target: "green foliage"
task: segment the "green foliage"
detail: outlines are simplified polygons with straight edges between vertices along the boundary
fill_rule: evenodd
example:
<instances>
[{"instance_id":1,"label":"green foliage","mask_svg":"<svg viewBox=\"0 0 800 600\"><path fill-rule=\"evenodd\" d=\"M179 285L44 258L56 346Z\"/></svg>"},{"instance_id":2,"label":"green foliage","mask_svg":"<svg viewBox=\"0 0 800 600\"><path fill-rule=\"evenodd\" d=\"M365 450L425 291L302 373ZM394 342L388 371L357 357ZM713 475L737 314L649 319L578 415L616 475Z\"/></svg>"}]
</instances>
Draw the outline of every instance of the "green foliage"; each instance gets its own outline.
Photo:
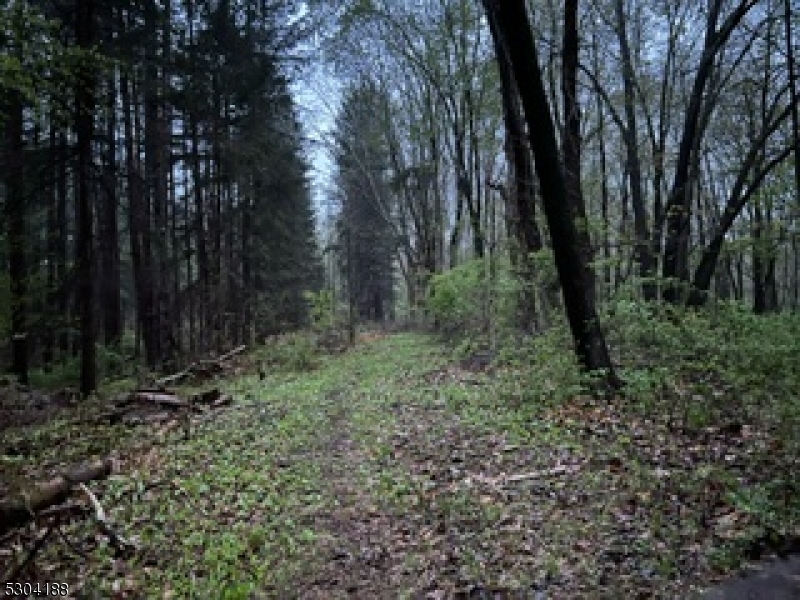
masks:
<instances>
[{"instance_id":1,"label":"green foliage","mask_svg":"<svg viewBox=\"0 0 800 600\"><path fill-rule=\"evenodd\" d=\"M485 292L485 265L483 260L473 259L462 264L453 269L434 275L431 279L427 304L428 309L437 320L441 328L448 333L469 328L476 328L482 314Z\"/></svg>"},{"instance_id":2,"label":"green foliage","mask_svg":"<svg viewBox=\"0 0 800 600\"><path fill-rule=\"evenodd\" d=\"M800 376L797 372L796 362L800 347L800 319L796 315L784 314L757 316L742 306L731 303L719 303L706 310L693 310L655 305L625 299L606 306L604 319L611 345L619 351L625 378L635 384L643 382L646 374L650 377L653 389L667 384L669 380L686 380L686 393L707 397L725 397L724 410L744 411L749 400L770 401L772 407L796 404L796 390L800 388ZM744 394L729 395L732 387L748 391Z\"/></svg>"},{"instance_id":3,"label":"green foliage","mask_svg":"<svg viewBox=\"0 0 800 600\"><path fill-rule=\"evenodd\" d=\"M439 556L452 556L439 581L502 579L509 589L531 589L532 583L548 582L565 597L580 596L577 586L604 571L603 597L680 596L687 585L709 580L709 564L732 569L755 540L776 544L800 522L799 492L789 458L796 462L797 393L787 390L776 402L747 400L752 416L746 436L720 433L716 413L698 414L702 432L666 427L675 396L657 396L650 380L703 397L692 406L733 401L759 391L761 378L737 380L734 390L717 397L724 381L699 377L700 353L727 338L742 342L743 349L719 352L710 375L720 378L748 367L731 363L754 349L755 335L776 335L778 345L763 361L785 366L786 353L796 352L796 317L755 318L734 306L684 317L694 331L683 331L671 312L625 302L608 321L620 326L637 314L652 321L630 324L616 343L626 358L648 351L627 373L638 375L640 393L654 395L645 418L621 397L608 402L583 394L587 381L575 363L567 327L562 322L542 335L504 338L491 373L470 372L451 362L449 349L421 334L397 334L358 344L351 352L319 361L319 369L300 375L270 370L264 376L246 375L218 383L242 405L200 421L190 441L179 436L141 447L148 428L75 427L86 420L67 419L8 437L7 448L26 440L31 453L0 459L29 474L37 465L66 462L113 448L132 458L126 474L93 483L93 491L110 507L121 531L139 544L148 567L120 578L107 546L100 545L81 557L46 544L39 559L56 573L75 573L88 565L84 590L106 598L119 586L131 597L221 598L288 597L329 568L340 569L342 562L329 560L333 551L372 548L373 536L353 538L343 525L355 520L369 531L401 532L402 547L396 555L410 571L406 582L414 586ZM659 363L659 341L685 340L663 351L678 360L668 378L647 369ZM305 345L299 334L272 339L260 357L292 352L289 347ZM77 522L72 536L94 535L93 524ZM566 564L581 569L561 579ZM533 538L542 552L527 551ZM108 439L101 445L95 437L101 430Z\"/></svg>"},{"instance_id":4,"label":"green foliage","mask_svg":"<svg viewBox=\"0 0 800 600\"><path fill-rule=\"evenodd\" d=\"M490 320L496 324L508 324L512 321L516 295L518 288L515 281L511 278L506 265L499 269L494 282L489 280L486 261L482 259L474 259L463 263L455 268L433 276L430 283L427 301L427 308L444 334L460 336L485 332Z\"/></svg>"},{"instance_id":5,"label":"green foliage","mask_svg":"<svg viewBox=\"0 0 800 600\"><path fill-rule=\"evenodd\" d=\"M275 336L269 339L266 346L259 351L259 357L264 364L271 369L278 369L292 372L301 371L308 371L316 368L318 362L317 349L313 337L310 333L301 331Z\"/></svg>"},{"instance_id":6,"label":"green foliage","mask_svg":"<svg viewBox=\"0 0 800 600\"><path fill-rule=\"evenodd\" d=\"M95 72L108 70L112 61L96 52L63 44L63 26L59 21L47 18L35 3L24 1L16 1L0 10L0 64L0 94L18 93L25 105L36 111L40 110L47 99L51 102L48 111L50 116L69 118L65 108L71 105L78 74L85 69ZM6 118L0 109L0 126Z\"/></svg>"},{"instance_id":7,"label":"green foliage","mask_svg":"<svg viewBox=\"0 0 800 600\"><path fill-rule=\"evenodd\" d=\"M334 291L331 288L327 287L315 292L306 290L303 295L310 308L310 316L312 329L316 331L324 331L332 329L338 324L336 303Z\"/></svg>"},{"instance_id":8,"label":"green foliage","mask_svg":"<svg viewBox=\"0 0 800 600\"><path fill-rule=\"evenodd\" d=\"M572 348L572 340L566 327L562 325L551 328L537 336L511 336L503 341L498 357L498 361L523 369L524 387L520 392L518 401L540 407L558 404L587 390L590 383L590 377L583 373L579 366Z\"/></svg>"},{"instance_id":9,"label":"green foliage","mask_svg":"<svg viewBox=\"0 0 800 600\"><path fill-rule=\"evenodd\" d=\"M117 380L134 376L140 365L137 361L132 359L132 349L125 348L121 349L97 344L97 362L98 378L106 381ZM30 376L31 382L34 387L45 389L58 389L77 385L80 378L80 357L72 356L53 364L48 368L38 368L31 371Z\"/></svg>"}]
</instances>

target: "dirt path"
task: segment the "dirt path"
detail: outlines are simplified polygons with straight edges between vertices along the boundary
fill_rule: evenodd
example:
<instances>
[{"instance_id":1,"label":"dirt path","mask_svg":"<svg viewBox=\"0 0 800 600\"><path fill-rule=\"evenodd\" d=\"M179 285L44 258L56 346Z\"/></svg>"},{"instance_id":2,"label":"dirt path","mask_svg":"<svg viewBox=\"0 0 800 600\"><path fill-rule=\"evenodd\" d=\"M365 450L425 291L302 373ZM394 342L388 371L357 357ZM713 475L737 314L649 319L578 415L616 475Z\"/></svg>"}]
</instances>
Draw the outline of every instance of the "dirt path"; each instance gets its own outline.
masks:
<instances>
[{"instance_id":1,"label":"dirt path","mask_svg":"<svg viewBox=\"0 0 800 600\"><path fill-rule=\"evenodd\" d=\"M390 550L386 547L387 533L392 525L390 517L381 512L364 486L363 473L369 459L364 450L353 438L352 425L348 419L347 397L342 393L333 397L329 420L329 429L323 437L316 455L329 499L326 509L314 515L314 527L320 537L316 552L317 560L306 581L298 581L294 591L299 597L322 600L346 597L353 598L372 598L385 597L391 589L387 584L384 571Z\"/></svg>"}]
</instances>

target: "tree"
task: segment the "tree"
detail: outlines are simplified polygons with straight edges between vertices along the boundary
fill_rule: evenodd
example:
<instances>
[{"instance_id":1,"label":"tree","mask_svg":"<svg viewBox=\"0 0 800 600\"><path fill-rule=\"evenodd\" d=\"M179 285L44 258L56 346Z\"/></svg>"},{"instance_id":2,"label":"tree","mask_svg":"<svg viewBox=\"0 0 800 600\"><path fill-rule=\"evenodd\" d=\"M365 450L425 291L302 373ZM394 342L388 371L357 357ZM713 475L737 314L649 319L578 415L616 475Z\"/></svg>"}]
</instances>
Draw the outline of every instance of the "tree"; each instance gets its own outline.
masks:
<instances>
[{"instance_id":1,"label":"tree","mask_svg":"<svg viewBox=\"0 0 800 600\"><path fill-rule=\"evenodd\" d=\"M383 145L382 106L388 100L372 82L364 82L346 92L337 124L337 168L339 191L342 203L341 222L345 251L343 256L350 302L361 320L383 321L392 317L394 302L393 263L397 246L390 222L393 212L389 200L390 192L386 176L390 161Z\"/></svg>"},{"instance_id":2,"label":"tree","mask_svg":"<svg viewBox=\"0 0 800 600\"><path fill-rule=\"evenodd\" d=\"M626 11L623 0L615 0L614 4L615 22L619 41L624 87L624 105L625 123L622 132L626 153L626 171L629 179L631 202L634 216L635 244L636 259L639 265L639 274L643 280L642 287L644 299L651 301L656 299L656 288L652 279L654 275L654 258L651 252L647 209L645 201L642 178L642 170L639 155L639 145L636 109L636 82L632 54L628 37Z\"/></svg>"},{"instance_id":3,"label":"tree","mask_svg":"<svg viewBox=\"0 0 800 600\"><path fill-rule=\"evenodd\" d=\"M8 224L7 239L8 243L11 321L12 371L23 385L28 383L27 304L27 281L25 249L26 240L25 225L24 151L23 132L23 106L21 92L11 89L6 96L4 111L7 116L5 125L6 141L4 167L6 175L6 193L5 212Z\"/></svg>"},{"instance_id":4,"label":"tree","mask_svg":"<svg viewBox=\"0 0 800 600\"><path fill-rule=\"evenodd\" d=\"M77 246L81 332L81 362L80 391L83 396L88 396L96 387L95 329L94 325L93 244L92 161L92 140L94 131L95 79L91 64L87 60L81 65L76 82L75 119L75 128L77 140L77 188L78 238ZM94 42L94 0L78 0L76 5L75 28L77 46L88 54Z\"/></svg>"},{"instance_id":5,"label":"tree","mask_svg":"<svg viewBox=\"0 0 800 600\"><path fill-rule=\"evenodd\" d=\"M705 26L704 45L693 83L685 116L671 190L664 211L667 226L664 250L662 275L666 279L662 298L667 302L675 304L686 298L685 289L689 281L689 258L691 203L690 170L698 159L696 150L704 134L704 130L716 99L707 97L706 90L716 70L718 56L745 15L757 4L757 0L741 0L720 25L719 21L724 4L723 0L712 0L709 4Z\"/></svg>"},{"instance_id":6,"label":"tree","mask_svg":"<svg viewBox=\"0 0 800 600\"><path fill-rule=\"evenodd\" d=\"M587 287L585 256L581 250L580 238L569 202L557 145L555 129L539 67L536 47L530 26L524 0L483 0L486 10L494 15L499 44L508 55L522 100L529 130L538 132L531 142L546 218L553 244L553 250L568 319L579 360L587 370L605 370L607 383L613 387L620 385L613 368L594 303L594 295Z\"/></svg>"},{"instance_id":7,"label":"tree","mask_svg":"<svg viewBox=\"0 0 800 600\"><path fill-rule=\"evenodd\" d=\"M562 70L561 85L564 122L562 133L562 159L566 200L572 214L572 220L575 225L582 258L580 267L583 272L584 292L591 295L590 304L595 304L595 277L591 265L593 254L581 181L581 113L577 88L579 55L578 12L578 0L566 0L564 7L564 20L562 46Z\"/></svg>"}]
</instances>

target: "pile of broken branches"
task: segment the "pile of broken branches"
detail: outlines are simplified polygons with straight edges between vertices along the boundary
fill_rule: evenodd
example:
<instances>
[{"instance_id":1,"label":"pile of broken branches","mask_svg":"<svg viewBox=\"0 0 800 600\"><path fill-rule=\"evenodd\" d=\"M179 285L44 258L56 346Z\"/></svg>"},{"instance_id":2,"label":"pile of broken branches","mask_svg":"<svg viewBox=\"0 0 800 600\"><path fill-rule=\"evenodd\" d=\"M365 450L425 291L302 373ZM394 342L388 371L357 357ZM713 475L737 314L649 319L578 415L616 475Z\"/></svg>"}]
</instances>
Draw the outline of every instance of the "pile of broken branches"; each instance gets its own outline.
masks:
<instances>
[{"instance_id":1,"label":"pile of broken branches","mask_svg":"<svg viewBox=\"0 0 800 600\"><path fill-rule=\"evenodd\" d=\"M222 393L216 388L195 394L183 397L176 392L163 388L149 389L145 388L137 390L117 398L109 411L105 412L94 418L94 422L105 422L109 424L121 423L133 426L145 424L154 424L182 420L186 421L190 420L192 415L202 414L215 409L232 404L233 400L230 395Z\"/></svg>"},{"instance_id":2,"label":"pile of broken branches","mask_svg":"<svg viewBox=\"0 0 800 600\"><path fill-rule=\"evenodd\" d=\"M9 568L0 567L0 583L18 580L33 565L35 558L55 534L76 552L81 552L65 536L61 528L76 520L91 516L98 530L117 556L129 555L138 549L133 541L125 538L111 522L99 499L88 487L89 482L105 479L119 470L114 459L105 457L65 469L48 480L22 482L14 492L7 486L0 485L0 564L7 561ZM183 370L115 398L106 410L78 422L85 424L107 425L122 424L132 426L159 425L158 437L177 427L182 427L185 438L189 437L194 422L212 417L217 409L233 404L233 398L216 387L192 394L182 393L168 387L217 377L232 368L231 359L245 350L240 346L216 358L194 362Z\"/></svg>"}]
</instances>

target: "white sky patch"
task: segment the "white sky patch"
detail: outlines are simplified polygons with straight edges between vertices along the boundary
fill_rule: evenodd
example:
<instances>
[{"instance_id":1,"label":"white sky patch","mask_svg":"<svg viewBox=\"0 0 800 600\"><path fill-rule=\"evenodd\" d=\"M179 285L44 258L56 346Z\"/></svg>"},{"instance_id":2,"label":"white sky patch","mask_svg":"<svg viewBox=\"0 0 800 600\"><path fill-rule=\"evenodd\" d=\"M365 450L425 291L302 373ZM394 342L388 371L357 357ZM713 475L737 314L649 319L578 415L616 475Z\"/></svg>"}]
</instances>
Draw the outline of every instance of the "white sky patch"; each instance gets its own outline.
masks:
<instances>
[{"instance_id":1,"label":"white sky patch","mask_svg":"<svg viewBox=\"0 0 800 600\"><path fill-rule=\"evenodd\" d=\"M305 146L310 162L311 188L318 225L322 224L328 213L327 205L330 201L333 170L330 142L340 101L340 91L338 82L323 65L315 64L292 84L292 90L299 119L303 127L305 139Z\"/></svg>"}]
</instances>

